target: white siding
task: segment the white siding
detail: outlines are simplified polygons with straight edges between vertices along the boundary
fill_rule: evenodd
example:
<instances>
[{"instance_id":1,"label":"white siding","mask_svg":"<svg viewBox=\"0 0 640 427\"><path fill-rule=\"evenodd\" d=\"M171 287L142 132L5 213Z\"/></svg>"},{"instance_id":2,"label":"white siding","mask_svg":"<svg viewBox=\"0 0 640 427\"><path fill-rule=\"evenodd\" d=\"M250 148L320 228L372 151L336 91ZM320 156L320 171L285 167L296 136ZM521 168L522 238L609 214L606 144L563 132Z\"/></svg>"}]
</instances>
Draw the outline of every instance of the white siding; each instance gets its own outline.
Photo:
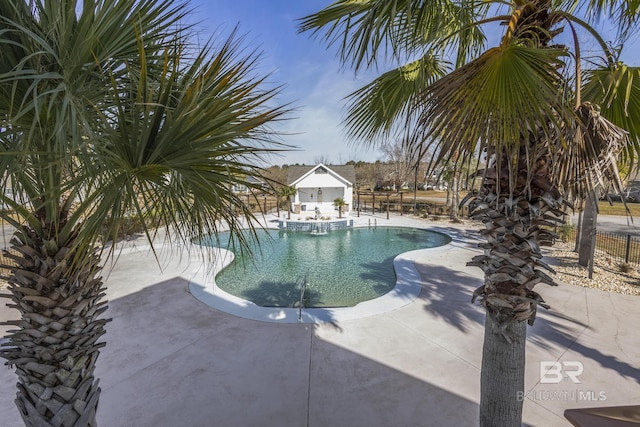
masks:
<instances>
[{"instance_id":1,"label":"white siding","mask_svg":"<svg viewBox=\"0 0 640 427\"><path fill-rule=\"evenodd\" d=\"M319 208L322 216L330 216L334 217L338 216L337 208L333 205L333 201L337 198L343 198L347 206L343 207L343 216L348 215L351 211L353 203L353 193L352 186L339 177L335 175L330 171L323 173L319 173L315 170L294 185L298 190L293 204L301 206L301 216L313 216L316 207ZM318 195L318 189L321 189L321 196Z\"/></svg>"}]
</instances>

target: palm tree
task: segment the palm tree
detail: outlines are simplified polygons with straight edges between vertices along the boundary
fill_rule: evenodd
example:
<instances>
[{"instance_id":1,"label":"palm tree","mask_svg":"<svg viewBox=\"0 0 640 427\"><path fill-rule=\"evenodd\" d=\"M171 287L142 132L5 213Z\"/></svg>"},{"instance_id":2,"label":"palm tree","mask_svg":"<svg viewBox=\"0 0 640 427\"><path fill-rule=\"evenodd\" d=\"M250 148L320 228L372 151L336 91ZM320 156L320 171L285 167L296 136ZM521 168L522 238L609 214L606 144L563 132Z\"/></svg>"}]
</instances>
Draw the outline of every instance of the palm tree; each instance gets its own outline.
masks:
<instances>
[{"instance_id":1,"label":"palm tree","mask_svg":"<svg viewBox=\"0 0 640 427\"><path fill-rule=\"evenodd\" d=\"M618 31L620 46L635 29L640 5L638 1L574 1L528 0L471 2L400 0L338 1L301 21L300 30L323 34L325 42L339 45L341 59L358 69L379 65L378 56L390 51L389 59L417 58L412 62L387 72L351 95L345 122L352 139L374 145L411 125L412 143L420 153L436 152L431 168L451 161L458 155L463 163L482 152L487 166L477 173L483 178L473 214L486 225L481 234L487 241L479 246L485 251L470 262L483 270L486 283L473 294L486 309L481 381L480 425L521 426L524 383L526 324L534 322L537 306L547 307L541 296L532 290L537 283L555 284L546 272L552 269L541 261L541 245L550 244L554 238L548 227L562 222L561 216L566 205L584 199L597 185L610 179L618 186L616 158L621 149L623 159L632 160L639 151L640 88L637 69L627 68L619 60L619 51L608 46L589 22L597 19L608 20ZM582 59L579 41L581 32L592 38L602 50L601 58ZM486 49L484 31L495 32L498 24L505 26L499 45ZM565 28L570 37L562 38Z\"/></svg>"},{"instance_id":2,"label":"palm tree","mask_svg":"<svg viewBox=\"0 0 640 427\"><path fill-rule=\"evenodd\" d=\"M342 198L337 198L333 200L333 205L337 207L338 209L339 214L339 218L342 218L342 209L346 204L345 200Z\"/></svg>"},{"instance_id":3,"label":"palm tree","mask_svg":"<svg viewBox=\"0 0 640 427\"><path fill-rule=\"evenodd\" d=\"M188 242L191 238L217 232L222 223L240 238L240 245L249 243L234 212L238 210L251 220L252 214L240 198L229 190L234 184L250 186L244 176L261 176L260 160L278 147L267 124L283 118L287 108L271 105L278 88L264 89L262 79L254 77L255 56L239 56L240 41L234 34L219 44L212 41L203 47L192 44L183 21L188 12L186 4L165 0L103 0L99 2L67 0L0 1L0 164L2 175L1 191L11 186L16 197L1 196L4 203L12 207L15 217L0 211L0 216L16 227L9 256L15 263L7 267L11 305L21 313L0 352L18 376L16 404L26 425L94 426L100 390L94 371L100 348L104 346L106 304L101 269L105 258L113 254L120 224L129 217L138 218L150 243L156 227L166 225L168 239Z\"/></svg>"},{"instance_id":4,"label":"palm tree","mask_svg":"<svg viewBox=\"0 0 640 427\"><path fill-rule=\"evenodd\" d=\"M287 218L291 220L291 215L290 217L292 203L291 202L291 198L293 195L294 197L297 192L297 190L295 186L290 186L286 185L281 187L278 190L278 196L281 197L285 198L287 201L288 206L287 213Z\"/></svg>"},{"instance_id":5,"label":"palm tree","mask_svg":"<svg viewBox=\"0 0 640 427\"><path fill-rule=\"evenodd\" d=\"M460 203L459 192L460 173L458 164L454 157L452 166L445 165L439 177L447 183L446 194L446 206L449 210L449 215L452 222L459 222L458 212Z\"/></svg>"}]
</instances>

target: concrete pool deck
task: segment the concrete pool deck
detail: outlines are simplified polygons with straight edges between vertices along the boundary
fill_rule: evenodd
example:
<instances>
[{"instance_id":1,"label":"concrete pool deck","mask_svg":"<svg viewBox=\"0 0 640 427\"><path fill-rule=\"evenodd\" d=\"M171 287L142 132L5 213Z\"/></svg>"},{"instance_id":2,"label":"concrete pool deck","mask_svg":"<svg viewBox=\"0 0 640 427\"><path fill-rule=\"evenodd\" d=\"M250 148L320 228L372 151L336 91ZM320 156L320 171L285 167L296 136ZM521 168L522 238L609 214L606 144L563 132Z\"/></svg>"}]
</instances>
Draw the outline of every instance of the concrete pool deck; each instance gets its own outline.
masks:
<instances>
[{"instance_id":1,"label":"concrete pool deck","mask_svg":"<svg viewBox=\"0 0 640 427\"><path fill-rule=\"evenodd\" d=\"M107 332L96 372L102 391L97 420L101 427L144 426L276 426L280 427L435 426L476 426L478 417L479 382L484 316L482 310L469 302L474 289L482 284L482 272L465 264L478 251L473 227L435 224L409 217L390 217L376 215L377 225L418 226L448 232L454 239L449 246L414 256L415 269L422 278L421 293L413 300L386 313L314 324L297 323L277 324L237 317L203 304L188 291L193 272L202 264L194 253L189 262L185 253L162 253L162 272L145 246L133 243L106 278L109 303ZM568 285L553 288L541 285L537 289L553 309L542 311L528 335L524 421L527 426L570 426L563 416L564 409L597 406L631 405L640 401L640 346L638 298ZM12 369L0 369L0 426L18 426L22 423L14 403L16 377ZM578 382L541 383L540 362L565 363L565 371L575 371L577 361L584 367ZM0 321L17 316L3 304L0 308ZM368 215L356 220L363 224L374 217ZM0 335L10 328L0 325Z\"/></svg>"}]
</instances>

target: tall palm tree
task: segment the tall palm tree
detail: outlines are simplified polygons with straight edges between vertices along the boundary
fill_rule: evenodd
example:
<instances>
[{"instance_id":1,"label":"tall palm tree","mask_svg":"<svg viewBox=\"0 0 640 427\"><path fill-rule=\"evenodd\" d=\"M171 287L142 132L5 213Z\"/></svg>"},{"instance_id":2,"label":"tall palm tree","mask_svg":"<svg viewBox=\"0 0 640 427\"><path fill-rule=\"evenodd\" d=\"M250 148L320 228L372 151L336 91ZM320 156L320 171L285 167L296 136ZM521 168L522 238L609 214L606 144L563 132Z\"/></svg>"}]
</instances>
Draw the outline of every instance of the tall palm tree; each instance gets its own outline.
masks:
<instances>
[{"instance_id":1,"label":"tall palm tree","mask_svg":"<svg viewBox=\"0 0 640 427\"><path fill-rule=\"evenodd\" d=\"M537 306L546 307L542 297L532 290L537 283L555 284L545 270L552 270L541 261L541 245L550 244L554 237L547 227L560 223L565 206L585 198L597 185L610 179L619 186L615 158L621 150L624 159L632 161L639 148L640 88L636 70L619 63L619 50L609 47L589 22L598 19L610 22L618 31L620 45L636 27L640 1L592 0L583 2L568 0L460 1L382 0L357 1L341 0L302 20L300 30L322 34L327 44L338 44L342 60L358 70L380 64L380 58L396 62L409 58L415 61L391 70L351 95L345 122L351 138L366 144L379 143L410 122L412 126L412 143L421 153L435 152L432 167L450 162L458 154L462 163L482 152L488 165L478 174L483 178L473 215L485 223L483 253L469 262L485 271L485 284L474 293L486 310L481 382L480 425L520 426L522 415L524 375L526 324L534 322ZM592 38L601 49L600 57L583 61L579 42L581 32ZM484 31L497 31L503 31L498 45L486 49Z\"/></svg>"},{"instance_id":2,"label":"tall palm tree","mask_svg":"<svg viewBox=\"0 0 640 427\"><path fill-rule=\"evenodd\" d=\"M100 390L94 371L106 325L103 281L100 276L102 263L115 249L106 243L117 238L120 224L129 217L139 219L150 242L155 228L165 224L170 239L188 241L195 236L216 233L223 222L246 244L235 210L252 219L252 214L240 198L229 190L234 184L251 186L244 177L261 175L260 160L279 147L266 124L283 118L288 109L272 104L278 88L264 88L263 79L254 76L255 55L239 56L240 40L233 34L225 41L199 46L192 44L183 21L189 11L185 3L168 0L103 0L98 2L69 0L0 1L0 157L2 202L12 207L15 216L0 211L0 216L15 226L8 277L11 304L21 312L0 352L18 376L16 404L26 425L94 426ZM10 186L16 198L7 196Z\"/></svg>"}]
</instances>

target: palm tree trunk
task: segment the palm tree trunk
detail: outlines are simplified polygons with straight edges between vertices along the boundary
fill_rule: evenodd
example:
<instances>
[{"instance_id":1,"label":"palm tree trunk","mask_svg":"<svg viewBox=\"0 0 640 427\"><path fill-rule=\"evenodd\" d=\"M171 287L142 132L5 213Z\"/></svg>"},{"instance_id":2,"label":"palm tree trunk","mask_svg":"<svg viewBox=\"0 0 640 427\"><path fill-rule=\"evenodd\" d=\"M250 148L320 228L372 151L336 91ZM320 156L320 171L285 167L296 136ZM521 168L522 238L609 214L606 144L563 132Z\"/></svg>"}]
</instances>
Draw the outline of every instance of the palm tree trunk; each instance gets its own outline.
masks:
<instances>
[{"instance_id":1,"label":"palm tree trunk","mask_svg":"<svg viewBox=\"0 0 640 427\"><path fill-rule=\"evenodd\" d=\"M450 219L455 222L459 222L458 211L458 207L460 202L459 197L459 173L457 167L457 163L454 168L451 185L451 198L450 215Z\"/></svg>"},{"instance_id":2,"label":"palm tree trunk","mask_svg":"<svg viewBox=\"0 0 640 427\"><path fill-rule=\"evenodd\" d=\"M486 310L485 332L481 376L480 427L498 426L503 427L520 426L521 422L524 391L524 375L526 324L533 324L538 305L548 308L541 296L532 290L537 283L555 284L553 279L542 270L554 271L542 261L541 247L552 244L554 236L548 229L563 221L563 206L561 194L549 182L545 159L541 158L537 163L538 168L534 173L534 183L528 190L523 184L512 193L498 193L498 188L508 188L508 174L500 174L497 166L487 171L478 201L470 215L475 219L482 220L486 227L479 232L487 241L479 245L483 250L483 254L475 256L468 264L481 268L485 275L485 285L475 290L472 301L479 297Z\"/></svg>"},{"instance_id":3,"label":"palm tree trunk","mask_svg":"<svg viewBox=\"0 0 640 427\"><path fill-rule=\"evenodd\" d=\"M542 228L556 212L541 197L532 199L522 196L514 199L507 195L498 197L492 192L483 197L473 217L484 221L486 228L480 232L488 242L478 245L484 249L484 254L476 256L467 264L478 266L485 274L485 285L475 291L472 302L480 295L486 310L485 330L481 375L480 427L495 426L508 427L521 425L524 385L526 322L533 323L538 305L548 307L533 288L538 282L553 284L553 280L540 269L549 267L541 261L542 256L539 246L549 242L551 233Z\"/></svg>"},{"instance_id":4,"label":"palm tree trunk","mask_svg":"<svg viewBox=\"0 0 640 427\"><path fill-rule=\"evenodd\" d=\"M522 418L524 382L526 331L526 321L518 321L507 323L506 328L498 322L498 312L487 307L485 322L485 329L481 373L480 423L480 427L520 427ZM505 335L509 337L510 342L505 339Z\"/></svg>"},{"instance_id":5,"label":"palm tree trunk","mask_svg":"<svg viewBox=\"0 0 640 427\"><path fill-rule=\"evenodd\" d=\"M575 241L574 252L578 252L580 247L581 232L582 228L583 210L580 210L578 216L578 222L576 228L576 236Z\"/></svg>"},{"instance_id":6,"label":"palm tree trunk","mask_svg":"<svg viewBox=\"0 0 640 427\"><path fill-rule=\"evenodd\" d=\"M595 191L589 194L587 198L583 215L580 231L580 236L578 252L578 261L579 265L587 267L593 260L595 245L593 244L596 237L597 225L597 195Z\"/></svg>"},{"instance_id":7,"label":"palm tree trunk","mask_svg":"<svg viewBox=\"0 0 640 427\"><path fill-rule=\"evenodd\" d=\"M3 266L12 272L8 278L10 295L6 295L13 303L8 305L19 310L21 314L21 320L5 322L16 328L7 335L8 341L0 353L9 366L15 366L18 377L16 404L26 426L96 426L96 413L100 392L98 380L94 378L95 365L100 349L106 344L96 342L105 332L104 326L109 320L99 318L107 308L106 301L100 301L104 296L103 282L98 275L101 270L98 257L94 254L84 253L83 261L75 264L78 268L74 269L71 264L75 258L72 249L73 239L60 245L51 239L43 239L26 226L17 231L11 242L14 254L5 254L16 263L12 266Z\"/></svg>"}]
</instances>

